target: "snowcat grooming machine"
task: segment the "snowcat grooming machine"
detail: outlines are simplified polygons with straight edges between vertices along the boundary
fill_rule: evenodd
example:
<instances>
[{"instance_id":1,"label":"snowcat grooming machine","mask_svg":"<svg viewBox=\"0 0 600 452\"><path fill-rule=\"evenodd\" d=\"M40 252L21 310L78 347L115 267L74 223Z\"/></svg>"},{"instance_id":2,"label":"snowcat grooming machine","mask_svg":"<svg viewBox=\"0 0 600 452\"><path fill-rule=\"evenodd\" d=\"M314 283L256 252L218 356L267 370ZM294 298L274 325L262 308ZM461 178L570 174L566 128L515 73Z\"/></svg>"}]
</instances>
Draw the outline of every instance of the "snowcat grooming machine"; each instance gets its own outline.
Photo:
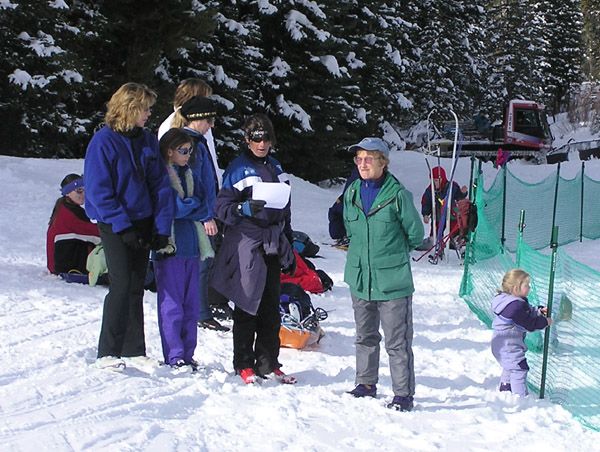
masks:
<instances>
[{"instance_id":1,"label":"snowcat grooming machine","mask_svg":"<svg viewBox=\"0 0 600 452\"><path fill-rule=\"evenodd\" d=\"M547 154L551 149L553 138L549 127L544 105L534 101L514 99L509 102L504 115L503 124L493 126L483 117L478 115L471 121L459 121L459 126L462 138L460 143L462 155L473 156L486 160L495 159L500 149L505 152L509 152L511 157L531 159L539 163L545 163ZM446 157L452 156L453 148L454 121L446 121L443 125L440 138L432 141L432 145L439 147L441 156Z\"/></svg>"}]
</instances>

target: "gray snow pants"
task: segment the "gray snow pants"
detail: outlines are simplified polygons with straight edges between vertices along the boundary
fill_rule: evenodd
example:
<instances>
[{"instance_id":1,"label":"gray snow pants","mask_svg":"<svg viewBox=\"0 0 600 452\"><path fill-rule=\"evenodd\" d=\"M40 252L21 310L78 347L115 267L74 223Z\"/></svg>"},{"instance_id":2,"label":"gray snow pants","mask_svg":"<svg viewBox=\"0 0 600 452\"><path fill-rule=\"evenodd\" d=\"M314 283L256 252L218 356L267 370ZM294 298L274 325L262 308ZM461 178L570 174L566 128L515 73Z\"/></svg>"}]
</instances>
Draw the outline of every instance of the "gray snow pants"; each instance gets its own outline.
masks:
<instances>
[{"instance_id":1,"label":"gray snow pants","mask_svg":"<svg viewBox=\"0 0 600 452\"><path fill-rule=\"evenodd\" d=\"M356 384L366 384L370 385L378 383L378 374L380 355L380 342L382 337L379 331L380 322L384 333L386 351L389 356L389 361L393 393L398 396L414 396L415 388L414 361L412 347L413 332L412 311L412 296L385 301L368 301L352 296L353 307L356 327Z\"/></svg>"}]
</instances>

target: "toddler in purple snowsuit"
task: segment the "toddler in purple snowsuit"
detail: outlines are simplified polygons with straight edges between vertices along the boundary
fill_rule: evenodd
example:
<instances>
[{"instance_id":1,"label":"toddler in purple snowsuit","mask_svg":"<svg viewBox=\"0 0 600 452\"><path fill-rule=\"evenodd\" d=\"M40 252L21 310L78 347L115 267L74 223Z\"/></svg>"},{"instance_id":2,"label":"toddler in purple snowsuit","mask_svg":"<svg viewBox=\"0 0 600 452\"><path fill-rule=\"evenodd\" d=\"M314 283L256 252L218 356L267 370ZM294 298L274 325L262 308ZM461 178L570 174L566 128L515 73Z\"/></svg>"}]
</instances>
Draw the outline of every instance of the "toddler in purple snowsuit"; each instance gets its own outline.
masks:
<instances>
[{"instance_id":1,"label":"toddler in purple snowsuit","mask_svg":"<svg viewBox=\"0 0 600 452\"><path fill-rule=\"evenodd\" d=\"M157 251L154 260L154 269L157 289L158 309L158 320L165 363L175 368L189 366L196 371L197 364L193 357L197 342L197 324L199 317L199 306L198 302L200 286L199 267L200 260L213 257L214 253L202 222L207 216L208 208L202 182L196 178L187 164L193 149L191 138L181 129L171 129L161 137L160 146L176 201L176 209L168 245Z\"/></svg>"},{"instance_id":2,"label":"toddler in purple snowsuit","mask_svg":"<svg viewBox=\"0 0 600 452\"><path fill-rule=\"evenodd\" d=\"M552 319L544 317L547 312L545 307L535 308L528 303L527 299L530 289L530 277L525 271L518 269L512 269L506 273L503 279L501 291L493 298L491 305L495 315L492 323L493 331L491 346L493 355L502 367L503 371L500 380L500 391L509 391L523 397L528 394L526 383L526 379L529 368L525 355L527 348L524 341L526 332L544 329L552 323Z\"/></svg>"}]
</instances>

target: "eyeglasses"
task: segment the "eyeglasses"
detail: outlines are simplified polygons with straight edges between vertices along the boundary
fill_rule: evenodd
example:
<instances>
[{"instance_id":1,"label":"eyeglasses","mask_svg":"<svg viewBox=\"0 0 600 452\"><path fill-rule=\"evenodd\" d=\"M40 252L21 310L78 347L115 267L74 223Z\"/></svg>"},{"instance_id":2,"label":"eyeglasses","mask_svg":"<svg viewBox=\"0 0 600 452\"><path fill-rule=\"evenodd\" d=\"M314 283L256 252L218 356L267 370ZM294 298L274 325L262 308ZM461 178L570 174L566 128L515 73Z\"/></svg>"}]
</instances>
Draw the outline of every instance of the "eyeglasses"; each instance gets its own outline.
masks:
<instances>
[{"instance_id":1,"label":"eyeglasses","mask_svg":"<svg viewBox=\"0 0 600 452\"><path fill-rule=\"evenodd\" d=\"M193 151L193 149L190 145L190 147L180 147L176 149L179 154L184 156L189 155L191 155Z\"/></svg>"},{"instance_id":2,"label":"eyeglasses","mask_svg":"<svg viewBox=\"0 0 600 452\"><path fill-rule=\"evenodd\" d=\"M354 161L356 165L361 165L363 162L368 165L374 164L373 163L375 159L380 159L380 157L367 156L365 157L359 157L355 156L354 159Z\"/></svg>"},{"instance_id":3,"label":"eyeglasses","mask_svg":"<svg viewBox=\"0 0 600 452\"><path fill-rule=\"evenodd\" d=\"M250 141L257 143L260 143L261 141L270 142L271 140L269 133L263 130L256 130L249 133L249 137Z\"/></svg>"}]
</instances>

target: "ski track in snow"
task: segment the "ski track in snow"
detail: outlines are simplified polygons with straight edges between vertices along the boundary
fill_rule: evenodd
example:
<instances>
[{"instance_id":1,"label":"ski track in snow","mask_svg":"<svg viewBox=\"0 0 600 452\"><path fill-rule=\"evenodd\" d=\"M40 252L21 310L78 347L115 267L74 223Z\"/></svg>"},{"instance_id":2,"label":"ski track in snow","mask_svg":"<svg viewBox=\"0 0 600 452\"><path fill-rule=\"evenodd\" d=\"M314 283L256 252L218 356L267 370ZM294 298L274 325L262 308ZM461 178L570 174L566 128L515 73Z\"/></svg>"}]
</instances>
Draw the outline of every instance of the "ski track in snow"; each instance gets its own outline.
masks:
<instances>
[{"instance_id":1,"label":"ski track in snow","mask_svg":"<svg viewBox=\"0 0 600 452\"><path fill-rule=\"evenodd\" d=\"M382 343L379 389L376 399L356 399L345 392L354 387L354 324L349 291L343 282L344 252L323 244L331 242L327 233L327 209L342 188L321 189L292 176L293 226L321 244L320 257L312 261L335 281L333 291L312 297L313 304L329 311L329 318L321 323L326 333L320 344L303 351L282 349L280 359L286 372L297 375L299 382L294 386L265 381L262 385L246 386L233 374L231 334L200 330L196 358L203 368L196 374L176 374L164 366L148 371L129 366L123 373L94 369L94 363L105 288L67 284L45 272L45 230L60 179L69 172L81 172L81 160L43 160L0 157L0 186L3 193L0 226L0 348L0 443L6 451L138 450L151 451L205 450L320 451L361 450L452 450L536 450L551 446L553 451L598 450L599 433L584 429L564 408L533 397L523 400L496 391L500 370L489 349L491 334L457 296L462 270L454 255L435 267L424 260L413 264L416 291L413 299L415 372L417 381L415 412L401 413L384 408L393 395L385 350ZM413 193L417 204L427 180L423 156L407 152L392 155L392 171ZM161 359L155 295L147 291L144 300L147 355ZM468 182L469 160L461 160L456 174L461 184ZM515 165L517 170L530 174L532 166ZM550 169L535 166L540 178ZM490 164L485 166L486 173L495 174Z\"/></svg>"}]
</instances>

